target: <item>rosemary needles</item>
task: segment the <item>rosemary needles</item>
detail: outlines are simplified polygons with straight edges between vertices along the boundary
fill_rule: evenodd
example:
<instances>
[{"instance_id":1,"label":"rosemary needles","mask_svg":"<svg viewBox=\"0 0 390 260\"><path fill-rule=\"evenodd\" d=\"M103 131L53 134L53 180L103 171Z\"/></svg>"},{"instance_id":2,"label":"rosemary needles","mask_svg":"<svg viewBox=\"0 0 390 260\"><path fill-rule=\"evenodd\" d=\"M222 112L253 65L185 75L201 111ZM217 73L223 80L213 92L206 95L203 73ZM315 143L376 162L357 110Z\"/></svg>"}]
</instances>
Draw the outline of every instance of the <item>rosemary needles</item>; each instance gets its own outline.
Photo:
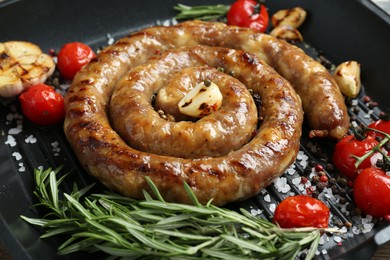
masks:
<instances>
[{"instance_id":1,"label":"rosemary needles","mask_svg":"<svg viewBox=\"0 0 390 260\"><path fill-rule=\"evenodd\" d=\"M35 206L42 206L47 208L49 213L42 218L32 218L20 216L26 221L34 225L41 226L46 230L42 238L58 235L62 235L69 238L58 248L58 254L67 254L79 251L86 251L91 252L102 251L107 254L118 258L141 259L145 258L172 259L193 259L197 258L222 259L294 259L301 250L308 249L306 259L312 258L317 248L320 236L320 231L316 229L295 230L284 230L267 221L252 215L244 209L241 213L214 206L210 203L203 205L199 203L189 186L185 184L186 191L193 201L193 205L165 202L158 190L151 180L146 178L154 194L144 193L145 199L141 201L136 200L111 193L101 194L89 194L90 186L80 189L75 184L72 192L68 194L60 192L60 185L68 175L57 178L60 169L48 170L35 170L36 189L34 193L41 202Z\"/></svg>"}]
</instances>

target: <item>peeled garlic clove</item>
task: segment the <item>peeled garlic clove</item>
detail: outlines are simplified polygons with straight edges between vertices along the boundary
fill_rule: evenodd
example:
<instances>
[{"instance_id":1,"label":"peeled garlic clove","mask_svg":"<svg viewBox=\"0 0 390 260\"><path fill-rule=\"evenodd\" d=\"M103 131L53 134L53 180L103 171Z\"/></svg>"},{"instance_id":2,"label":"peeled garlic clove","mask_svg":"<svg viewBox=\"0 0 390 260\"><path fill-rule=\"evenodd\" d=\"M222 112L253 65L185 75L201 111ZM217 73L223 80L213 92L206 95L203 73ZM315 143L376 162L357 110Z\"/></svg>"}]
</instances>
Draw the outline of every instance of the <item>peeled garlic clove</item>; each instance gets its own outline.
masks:
<instances>
[{"instance_id":1,"label":"peeled garlic clove","mask_svg":"<svg viewBox=\"0 0 390 260\"><path fill-rule=\"evenodd\" d=\"M360 71L360 65L358 62L354 61L348 61L340 64L335 70L333 75L339 87L341 92L346 96L352 98L356 97L358 95L361 88Z\"/></svg>"},{"instance_id":2,"label":"peeled garlic clove","mask_svg":"<svg viewBox=\"0 0 390 260\"><path fill-rule=\"evenodd\" d=\"M277 26L277 27L273 29L269 34L277 38L285 40L289 42L293 41L297 41L302 42L303 40L303 38L300 32L296 29L290 26Z\"/></svg>"},{"instance_id":3,"label":"peeled garlic clove","mask_svg":"<svg viewBox=\"0 0 390 260\"><path fill-rule=\"evenodd\" d=\"M298 28L305 21L306 17L306 12L303 8L299 7L293 7L295 8L281 10L277 12L272 16L271 20L274 28L275 27L286 25L294 28Z\"/></svg>"},{"instance_id":4,"label":"peeled garlic clove","mask_svg":"<svg viewBox=\"0 0 390 260\"><path fill-rule=\"evenodd\" d=\"M178 104L179 111L183 114L193 117L202 117L207 115L219 109L222 103L222 95L217 85L209 81L207 81L198 84L186 95L182 98Z\"/></svg>"}]
</instances>

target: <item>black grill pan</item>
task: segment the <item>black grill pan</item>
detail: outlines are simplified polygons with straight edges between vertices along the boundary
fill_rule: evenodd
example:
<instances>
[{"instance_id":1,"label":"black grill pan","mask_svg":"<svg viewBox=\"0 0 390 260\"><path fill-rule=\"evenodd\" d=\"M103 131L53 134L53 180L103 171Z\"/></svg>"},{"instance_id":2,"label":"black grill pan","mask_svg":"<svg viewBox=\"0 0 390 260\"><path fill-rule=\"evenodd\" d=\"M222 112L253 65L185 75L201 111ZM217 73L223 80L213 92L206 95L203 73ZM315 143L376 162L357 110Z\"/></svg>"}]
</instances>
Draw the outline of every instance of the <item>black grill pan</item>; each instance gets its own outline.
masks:
<instances>
[{"instance_id":1,"label":"black grill pan","mask_svg":"<svg viewBox=\"0 0 390 260\"><path fill-rule=\"evenodd\" d=\"M343 0L314 1L310 0L273 0L266 3L271 14L278 10L296 6L300 6L308 11L308 18L300 30L307 44L300 45L313 57L324 57L334 65L347 60L358 60L362 65L362 81L364 88L360 96L354 101L349 101L349 112L355 122L366 124L378 118L379 112L389 106L390 58L390 20L388 16L369 1ZM8 132L17 126L16 120L10 118L10 114L17 118L21 112L16 100L9 100L0 105L0 238L14 259L82 259L85 254L57 257L56 248L62 242L61 238L39 239L43 231L24 222L18 216L23 215L34 217L43 216L43 212L30 208L36 201L32 195L33 187L33 169L41 166L45 168L64 165L64 171L75 170L80 173L65 183L64 191L70 190L74 180L82 186L95 181L85 174L64 137L61 126L40 127L23 120L23 131L14 136L17 145L13 146L6 144ZM233 1L212 0L192 1L187 0L179 1L134 1L116 0L112 1L90 0L79 1L73 0L64 1L58 0L7 0L0 5L0 42L12 40L23 40L35 42L47 53L50 49L59 50L63 43L74 41L81 41L98 48L107 44L109 37L118 38L138 29L169 20L176 14L172 8L178 2L190 5L224 3L228 4ZM370 259L378 246L390 241L390 225L380 221L370 232L344 239L341 244L337 244L331 235L328 242L320 246L317 259ZM290 172L283 175L291 189L288 193L278 191L272 184L260 195L232 207L244 207L260 216L272 220L272 204L276 204L292 192L296 194L302 192L294 184L294 178L307 175L300 156ZM301 143L301 154L311 163L326 166L334 144L330 142L308 140L307 136L308 131L305 127ZM342 210L340 205L330 202L333 217L343 223L355 221ZM380 105L372 109L363 100L367 94ZM329 178L336 177L337 172L331 169L326 171ZM26 139L31 135L37 139L37 143L26 143ZM22 159L16 160L16 153L21 155ZM319 149L313 152L313 145ZM59 155L55 147L60 148Z\"/></svg>"}]
</instances>

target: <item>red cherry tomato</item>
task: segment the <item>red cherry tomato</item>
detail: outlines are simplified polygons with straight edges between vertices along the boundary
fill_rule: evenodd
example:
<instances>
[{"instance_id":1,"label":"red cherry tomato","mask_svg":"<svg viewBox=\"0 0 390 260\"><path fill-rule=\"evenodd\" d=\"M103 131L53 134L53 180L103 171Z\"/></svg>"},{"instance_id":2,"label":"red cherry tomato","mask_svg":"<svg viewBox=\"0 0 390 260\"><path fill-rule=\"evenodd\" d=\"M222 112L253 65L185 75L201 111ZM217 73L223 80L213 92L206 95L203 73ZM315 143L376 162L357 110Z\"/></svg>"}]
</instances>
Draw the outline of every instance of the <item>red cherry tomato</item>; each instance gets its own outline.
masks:
<instances>
[{"instance_id":1,"label":"red cherry tomato","mask_svg":"<svg viewBox=\"0 0 390 260\"><path fill-rule=\"evenodd\" d=\"M96 56L92 49L88 46L82 43L78 42L72 42L64 45L61 49L58 54L58 60L57 65L60 72L63 77L70 80L74 77L77 72L92 59Z\"/></svg>"},{"instance_id":2,"label":"red cherry tomato","mask_svg":"<svg viewBox=\"0 0 390 260\"><path fill-rule=\"evenodd\" d=\"M379 130L388 134L390 134L390 121L386 120L384 120L380 119L368 125L368 127L374 129ZM373 131L369 131L368 134L374 137L379 136L383 137L383 135L379 133Z\"/></svg>"},{"instance_id":3,"label":"red cherry tomato","mask_svg":"<svg viewBox=\"0 0 390 260\"><path fill-rule=\"evenodd\" d=\"M267 29L269 21L269 16L265 5L259 3L255 0L238 0L232 4L227 14L227 24L250 28L258 32L263 32Z\"/></svg>"},{"instance_id":4,"label":"red cherry tomato","mask_svg":"<svg viewBox=\"0 0 390 260\"><path fill-rule=\"evenodd\" d=\"M366 168L359 174L355 181L353 193L355 202L358 207L364 212L373 216L374 217L384 217L389 219L390 215L390 176L387 176L383 170L376 168Z\"/></svg>"},{"instance_id":5,"label":"red cherry tomato","mask_svg":"<svg viewBox=\"0 0 390 260\"><path fill-rule=\"evenodd\" d=\"M330 210L324 203L317 199L313 198L309 196L301 195L296 196L288 197L279 204L276 209L274 215L274 222L278 223L282 228L310 227L327 228L330 215Z\"/></svg>"},{"instance_id":6,"label":"red cherry tomato","mask_svg":"<svg viewBox=\"0 0 390 260\"><path fill-rule=\"evenodd\" d=\"M20 101L23 114L30 120L35 123L41 125L49 125L57 123L63 119L65 114L64 109L64 99L61 94L55 92L53 88L44 84L37 84L21 94L18 99Z\"/></svg>"},{"instance_id":7,"label":"red cherry tomato","mask_svg":"<svg viewBox=\"0 0 390 260\"><path fill-rule=\"evenodd\" d=\"M332 158L332 160L336 168L342 173L349 178L352 179L356 178L359 169L363 169L367 168L371 166L370 157L366 158L359 166L357 170L355 166L356 160L353 156L361 157L368 152L379 143L372 136L368 136L364 140L359 140L352 135L348 135L342 139L336 144Z\"/></svg>"}]
</instances>

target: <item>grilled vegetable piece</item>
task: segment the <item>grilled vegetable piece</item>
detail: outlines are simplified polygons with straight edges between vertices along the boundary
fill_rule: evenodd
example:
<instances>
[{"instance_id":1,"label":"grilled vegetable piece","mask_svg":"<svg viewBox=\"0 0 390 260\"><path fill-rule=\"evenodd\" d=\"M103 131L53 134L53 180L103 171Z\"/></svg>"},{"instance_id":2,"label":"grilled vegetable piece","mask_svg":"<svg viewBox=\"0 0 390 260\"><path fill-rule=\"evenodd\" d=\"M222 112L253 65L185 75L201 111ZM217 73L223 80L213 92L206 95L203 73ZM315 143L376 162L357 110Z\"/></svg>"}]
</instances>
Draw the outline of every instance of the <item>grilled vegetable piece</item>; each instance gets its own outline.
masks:
<instances>
[{"instance_id":1,"label":"grilled vegetable piece","mask_svg":"<svg viewBox=\"0 0 390 260\"><path fill-rule=\"evenodd\" d=\"M302 25L306 18L307 13L306 12L303 8L299 7L295 7L293 8L280 10L273 15L271 19L273 27L288 25L294 28L297 28Z\"/></svg>"},{"instance_id":2,"label":"grilled vegetable piece","mask_svg":"<svg viewBox=\"0 0 390 260\"><path fill-rule=\"evenodd\" d=\"M0 97L13 97L18 95L26 89L34 85L45 82L48 77L54 72L55 64L52 58L48 55L43 53L39 47L33 43L21 41L10 41L8 42L0 43Z\"/></svg>"},{"instance_id":3,"label":"grilled vegetable piece","mask_svg":"<svg viewBox=\"0 0 390 260\"><path fill-rule=\"evenodd\" d=\"M352 98L356 97L359 93L361 88L360 71L360 65L358 62L354 61L346 61L348 62L344 62L337 66L334 73L334 77L339 87L341 92L346 96Z\"/></svg>"}]
</instances>

